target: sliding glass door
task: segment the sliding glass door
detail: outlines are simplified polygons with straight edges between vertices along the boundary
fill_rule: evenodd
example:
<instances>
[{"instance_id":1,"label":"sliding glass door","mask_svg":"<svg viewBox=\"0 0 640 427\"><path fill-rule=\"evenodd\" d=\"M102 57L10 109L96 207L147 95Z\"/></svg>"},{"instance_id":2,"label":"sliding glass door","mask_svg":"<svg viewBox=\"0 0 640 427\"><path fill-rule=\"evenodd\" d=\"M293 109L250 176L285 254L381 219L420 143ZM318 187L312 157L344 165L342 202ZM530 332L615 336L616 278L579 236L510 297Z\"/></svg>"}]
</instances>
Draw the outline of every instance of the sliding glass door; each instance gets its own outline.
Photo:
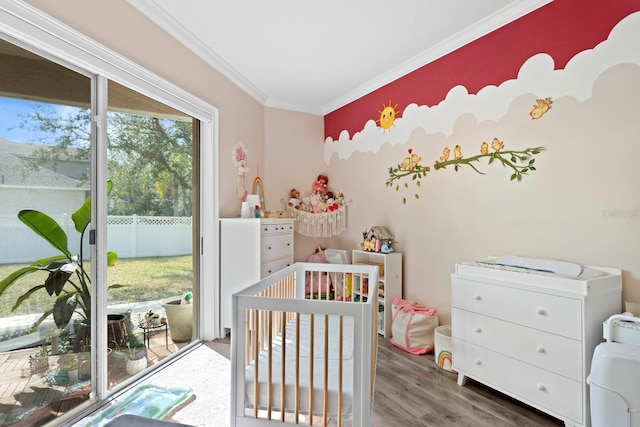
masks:
<instances>
[{"instance_id":1,"label":"sliding glass door","mask_svg":"<svg viewBox=\"0 0 640 427\"><path fill-rule=\"evenodd\" d=\"M91 119L92 77L72 67L51 61L0 38L0 177L0 351L0 426L27 419L31 425L39 425L68 411L89 399L93 381L91 343L80 336L92 320L90 299L92 262L89 249L89 216L81 208L90 195L91 173L92 123Z\"/></svg>"},{"instance_id":2,"label":"sliding glass door","mask_svg":"<svg viewBox=\"0 0 640 427\"><path fill-rule=\"evenodd\" d=\"M108 328L108 340L110 351L108 359L108 379L111 387L143 371L176 352L194 339L196 331L194 317L194 219L193 187L194 183L193 153L197 148L193 128L198 126L198 121L183 113L114 82L108 82L108 177L110 184L107 233L108 250L118 254L118 264L107 269Z\"/></svg>"},{"instance_id":3,"label":"sliding glass door","mask_svg":"<svg viewBox=\"0 0 640 427\"><path fill-rule=\"evenodd\" d=\"M67 418L130 384L132 379L173 356L201 337L198 304L202 298L201 271L209 267L200 264L205 239L201 228L200 131L213 141L212 123L202 123L203 109L198 110L199 118L123 84L75 66L0 33L0 194L3 202L0 206L0 425L21 421L35 426L60 416ZM197 101L181 102L178 97L170 97L175 105L196 105ZM213 149L210 143L206 150L211 155Z\"/></svg>"}]
</instances>

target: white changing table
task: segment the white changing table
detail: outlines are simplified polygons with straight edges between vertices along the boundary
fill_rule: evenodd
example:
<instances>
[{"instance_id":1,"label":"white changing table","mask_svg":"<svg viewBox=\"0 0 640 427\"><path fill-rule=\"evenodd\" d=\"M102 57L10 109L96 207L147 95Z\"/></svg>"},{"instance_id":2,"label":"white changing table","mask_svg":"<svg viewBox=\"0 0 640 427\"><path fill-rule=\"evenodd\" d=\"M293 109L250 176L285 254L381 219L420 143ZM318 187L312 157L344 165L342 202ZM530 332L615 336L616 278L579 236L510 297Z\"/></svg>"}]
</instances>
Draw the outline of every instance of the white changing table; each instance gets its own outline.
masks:
<instances>
[{"instance_id":1,"label":"white changing table","mask_svg":"<svg viewBox=\"0 0 640 427\"><path fill-rule=\"evenodd\" d=\"M458 385L464 385L467 377L474 379L525 403L562 420L569 426L590 426L590 415L588 389L586 382L594 349L602 340L602 322L613 314L620 312L622 284L620 269L592 267L601 276L589 279L570 279L556 276L496 269L470 263L457 265L452 278L452 317L453 367L458 373Z\"/></svg>"}]
</instances>

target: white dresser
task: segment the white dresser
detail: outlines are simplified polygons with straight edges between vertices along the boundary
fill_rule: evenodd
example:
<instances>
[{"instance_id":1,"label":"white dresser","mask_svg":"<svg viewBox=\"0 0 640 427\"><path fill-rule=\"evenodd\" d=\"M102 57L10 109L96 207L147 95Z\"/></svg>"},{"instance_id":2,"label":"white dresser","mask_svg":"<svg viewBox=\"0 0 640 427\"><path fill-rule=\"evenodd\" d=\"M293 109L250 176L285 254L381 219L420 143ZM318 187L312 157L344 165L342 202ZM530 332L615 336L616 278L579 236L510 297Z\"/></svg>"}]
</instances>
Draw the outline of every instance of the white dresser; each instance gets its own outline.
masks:
<instances>
[{"instance_id":1,"label":"white dresser","mask_svg":"<svg viewBox=\"0 0 640 427\"><path fill-rule=\"evenodd\" d=\"M602 322L611 315L620 312L622 285L620 270L596 267L590 268L605 274L597 278L578 280L494 269L468 264L457 264L452 279L452 317L453 367L458 373L458 385L464 385L467 376L562 420L568 426L589 426L590 422L588 387L586 382L594 349L602 340Z\"/></svg>"},{"instance_id":2,"label":"white dresser","mask_svg":"<svg viewBox=\"0 0 640 427\"><path fill-rule=\"evenodd\" d=\"M222 218L220 222L220 296L221 334L224 336L231 326L231 295L236 292L281 269L293 263L293 220L287 219Z\"/></svg>"}]
</instances>

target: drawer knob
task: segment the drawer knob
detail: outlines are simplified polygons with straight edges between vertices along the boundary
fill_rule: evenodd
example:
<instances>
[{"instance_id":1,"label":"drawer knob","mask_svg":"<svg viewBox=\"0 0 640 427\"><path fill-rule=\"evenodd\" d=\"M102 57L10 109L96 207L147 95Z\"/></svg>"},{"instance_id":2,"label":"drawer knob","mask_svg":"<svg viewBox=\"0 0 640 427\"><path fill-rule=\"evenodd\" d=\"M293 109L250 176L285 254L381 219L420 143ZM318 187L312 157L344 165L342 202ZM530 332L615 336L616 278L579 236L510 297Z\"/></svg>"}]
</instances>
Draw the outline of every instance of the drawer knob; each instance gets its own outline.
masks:
<instances>
[{"instance_id":1,"label":"drawer knob","mask_svg":"<svg viewBox=\"0 0 640 427\"><path fill-rule=\"evenodd\" d=\"M475 365L479 365L478 366L482 365L482 364L481 360L476 360L475 363Z\"/></svg>"},{"instance_id":2,"label":"drawer knob","mask_svg":"<svg viewBox=\"0 0 640 427\"><path fill-rule=\"evenodd\" d=\"M541 354L545 354L546 353L546 349L543 347L538 347L537 350L537 352Z\"/></svg>"},{"instance_id":3,"label":"drawer knob","mask_svg":"<svg viewBox=\"0 0 640 427\"><path fill-rule=\"evenodd\" d=\"M537 387L538 390L541 391L546 391L546 387L544 385L540 384Z\"/></svg>"},{"instance_id":4,"label":"drawer knob","mask_svg":"<svg viewBox=\"0 0 640 427\"><path fill-rule=\"evenodd\" d=\"M479 327L478 326L475 330L476 333L481 333L482 331L483 330Z\"/></svg>"},{"instance_id":5,"label":"drawer knob","mask_svg":"<svg viewBox=\"0 0 640 427\"><path fill-rule=\"evenodd\" d=\"M273 248L270 246L268 246L268 249L270 250Z\"/></svg>"},{"instance_id":6,"label":"drawer knob","mask_svg":"<svg viewBox=\"0 0 640 427\"><path fill-rule=\"evenodd\" d=\"M540 315L546 315L546 311L544 309L540 308L537 310L537 314Z\"/></svg>"},{"instance_id":7,"label":"drawer knob","mask_svg":"<svg viewBox=\"0 0 640 427\"><path fill-rule=\"evenodd\" d=\"M288 247L292 244L289 243L287 243L287 247Z\"/></svg>"},{"instance_id":8,"label":"drawer knob","mask_svg":"<svg viewBox=\"0 0 640 427\"><path fill-rule=\"evenodd\" d=\"M477 295L476 297L475 295L475 300L477 301L481 301L482 299L483 298L479 295Z\"/></svg>"}]
</instances>

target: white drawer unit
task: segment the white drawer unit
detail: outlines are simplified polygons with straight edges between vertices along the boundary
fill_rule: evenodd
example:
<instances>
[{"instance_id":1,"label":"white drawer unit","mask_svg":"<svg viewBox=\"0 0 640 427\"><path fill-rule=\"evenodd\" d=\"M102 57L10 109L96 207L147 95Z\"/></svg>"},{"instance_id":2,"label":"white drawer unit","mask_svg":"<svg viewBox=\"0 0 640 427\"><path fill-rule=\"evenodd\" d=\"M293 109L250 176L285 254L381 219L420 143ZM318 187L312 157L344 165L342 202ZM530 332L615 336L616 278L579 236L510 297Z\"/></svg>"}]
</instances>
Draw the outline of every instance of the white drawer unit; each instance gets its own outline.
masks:
<instances>
[{"instance_id":1,"label":"white drawer unit","mask_svg":"<svg viewBox=\"0 0 640 427\"><path fill-rule=\"evenodd\" d=\"M220 303L221 335L225 335L231 327L231 295L235 292L241 290L263 278L293 263L293 220L287 219L220 218Z\"/></svg>"},{"instance_id":2,"label":"white drawer unit","mask_svg":"<svg viewBox=\"0 0 640 427\"><path fill-rule=\"evenodd\" d=\"M594 349L601 340L602 322L611 315L620 312L622 284L620 270L598 267L586 267L584 276L590 279L571 279L555 276L488 268L480 263L458 264L451 280L453 367L458 373L458 385L463 385L469 377L562 420L569 426L590 426L588 386L586 382Z\"/></svg>"}]
</instances>

